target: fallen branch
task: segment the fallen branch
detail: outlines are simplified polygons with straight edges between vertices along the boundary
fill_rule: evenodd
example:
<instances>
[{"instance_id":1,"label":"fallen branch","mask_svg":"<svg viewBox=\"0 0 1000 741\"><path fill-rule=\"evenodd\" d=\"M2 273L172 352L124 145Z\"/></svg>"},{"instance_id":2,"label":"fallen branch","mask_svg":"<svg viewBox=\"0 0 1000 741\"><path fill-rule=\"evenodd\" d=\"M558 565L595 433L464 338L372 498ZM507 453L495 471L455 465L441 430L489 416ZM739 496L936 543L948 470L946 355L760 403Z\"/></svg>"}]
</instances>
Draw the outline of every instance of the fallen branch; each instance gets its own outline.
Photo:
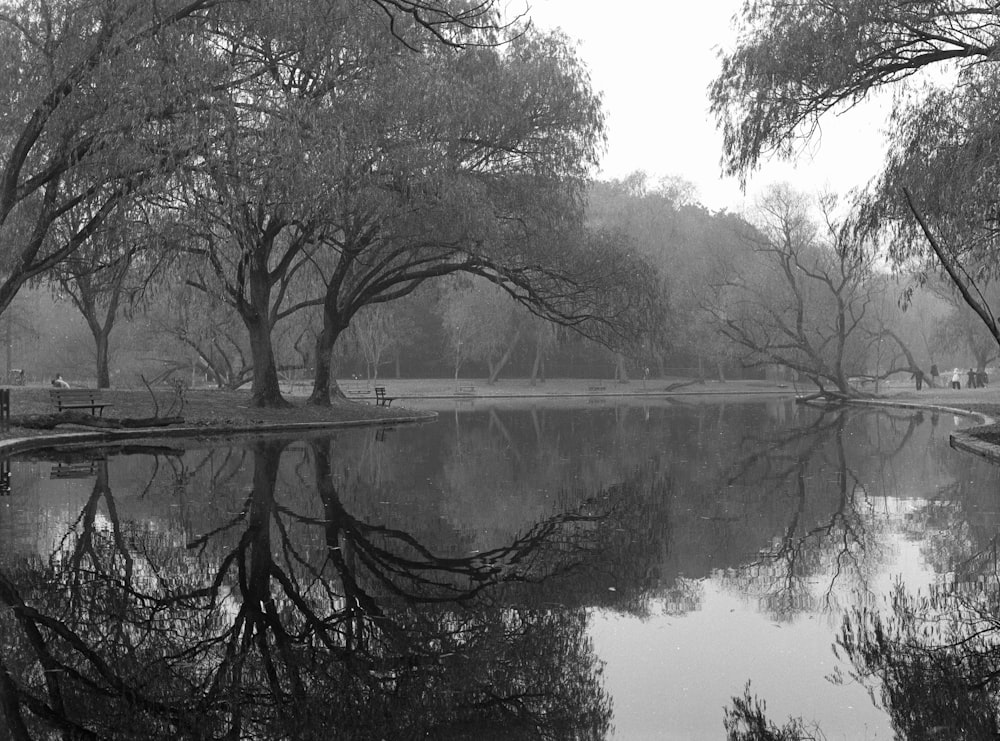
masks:
<instances>
[{"instance_id":1,"label":"fallen branch","mask_svg":"<svg viewBox=\"0 0 1000 741\"><path fill-rule=\"evenodd\" d=\"M675 382L671 384L664 388L664 392L672 392L678 389L697 384L702 383L699 379L694 379L689 381L679 382Z\"/></svg>"},{"instance_id":2,"label":"fallen branch","mask_svg":"<svg viewBox=\"0 0 1000 741\"><path fill-rule=\"evenodd\" d=\"M69 410L50 414L36 414L12 416L9 423L14 426L35 429L52 429L60 425L68 424L105 429L128 429L171 426L185 423L183 417L114 418L110 417L97 417L85 412Z\"/></svg>"},{"instance_id":3,"label":"fallen branch","mask_svg":"<svg viewBox=\"0 0 1000 741\"><path fill-rule=\"evenodd\" d=\"M820 401L827 404L832 403L843 404L855 397L831 390L821 390L810 394L802 396L797 396L795 400L797 404L802 404L809 405L816 401Z\"/></svg>"}]
</instances>

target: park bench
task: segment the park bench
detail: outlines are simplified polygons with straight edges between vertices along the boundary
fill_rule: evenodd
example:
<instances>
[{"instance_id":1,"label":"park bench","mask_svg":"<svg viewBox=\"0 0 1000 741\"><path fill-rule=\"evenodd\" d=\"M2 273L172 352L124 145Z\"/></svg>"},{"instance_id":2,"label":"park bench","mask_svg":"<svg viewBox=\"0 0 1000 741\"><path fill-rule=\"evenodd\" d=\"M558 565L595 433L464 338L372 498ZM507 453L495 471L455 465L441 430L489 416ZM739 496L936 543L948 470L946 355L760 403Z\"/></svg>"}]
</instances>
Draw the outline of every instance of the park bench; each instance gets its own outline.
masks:
<instances>
[{"instance_id":1,"label":"park bench","mask_svg":"<svg viewBox=\"0 0 1000 741\"><path fill-rule=\"evenodd\" d=\"M345 382L340 385L346 396L366 396L371 393L371 385L367 382Z\"/></svg>"},{"instance_id":2,"label":"park bench","mask_svg":"<svg viewBox=\"0 0 1000 741\"><path fill-rule=\"evenodd\" d=\"M98 472L99 461L93 460L91 461L70 463L68 462L62 462L53 467L50 474L50 479L87 478L97 476Z\"/></svg>"},{"instance_id":3,"label":"park bench","mask_svg":"<svg viewBox=\"0 0 1000 741\"><path fill-rule=\"evenodd\" d=\"M475 394L476 390L475 385L461 385L456 388L456 393L462 395L471 395Z\"/></svg>"},{"instance_id":4,"label":"park bench","mask_svg":"<svg viewBox=\"0 0 1000 741\"><path fill-rule=\"evenodd\" d=\"M50 391L51 399L59 411L89 409L92 414L103 415L104 408L112 405L101 400L101 392L97 389L54 389Z\"/></svg>"},{"instance_id":5,"label":"park bench","mask_svg":"<svg viewBox=\"0 0 1000 741\"><path fill-rule=\"evenodd\" d=\"M606 390L606 385L591 385L587 388L589 392L601 392Z\"/></svg>"},{"instance_id":6,"label":"park bench","mask_svg":"<svg viewBox=\"0 0 1000 741\"><path fill-rule=\"evenodd\" d=\"M386 397L386 388L382 386L376 386L375 389L376 401L376 405L381 406L390 406L395 397Z\"/></svg>"}]
</instances>

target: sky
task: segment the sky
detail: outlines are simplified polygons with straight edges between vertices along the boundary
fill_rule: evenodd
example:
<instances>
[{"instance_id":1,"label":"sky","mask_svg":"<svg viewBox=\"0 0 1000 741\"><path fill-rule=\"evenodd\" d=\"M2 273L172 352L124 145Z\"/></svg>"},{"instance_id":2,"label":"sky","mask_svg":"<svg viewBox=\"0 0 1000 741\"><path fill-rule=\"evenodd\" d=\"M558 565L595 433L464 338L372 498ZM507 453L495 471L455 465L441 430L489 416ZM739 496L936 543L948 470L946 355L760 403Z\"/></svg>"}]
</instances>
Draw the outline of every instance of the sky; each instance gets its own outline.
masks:
<instances>
[{"instance_id":1,"label":"sky","mask_svg":"<svg viewBox=\"0 0 1000 741\"><path fill-rule=\"evenodd\" d=\"M614 6L589 0L530 0L530 16L540 28L559 28L579 43L579 54L590 71L594 89L602 93L608 122L608 143L598 178L621 178L636 170L646 170L653 182L663 176L679 176L695 184L699 200L712 210L740 211L752 206L753 200L768 184L785 181L806 192L828 190L842 194L865 183L876 174L884 155L883 136L884 110L877 105L863 105L841 115L830 115L822 121L822 137L796 158L795 165L769 161L749 180L744 193L735 179L721 177L721 135L709 113L707 89L719 70L718 49L731 48L737 36L732 22L743 0L627 0Z\"/></svg>"}]
</instances>

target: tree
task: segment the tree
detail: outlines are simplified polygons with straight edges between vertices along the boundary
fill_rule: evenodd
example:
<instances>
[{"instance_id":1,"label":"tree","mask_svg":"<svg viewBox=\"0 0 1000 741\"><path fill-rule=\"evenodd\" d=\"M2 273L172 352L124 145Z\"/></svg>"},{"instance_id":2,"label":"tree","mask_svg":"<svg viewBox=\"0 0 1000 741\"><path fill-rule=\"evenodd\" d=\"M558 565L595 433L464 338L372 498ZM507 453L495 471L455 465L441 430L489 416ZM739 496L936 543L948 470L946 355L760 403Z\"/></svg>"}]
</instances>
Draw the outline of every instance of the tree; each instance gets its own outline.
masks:
<instances>
[{"instance_id":1,"label":"tree","mask_svg":"<svg viewBox=\"0 0 1000 741\"><path fill-rule=\"evenodd\" d=\"M263 4L245 0L170 0L154 3L114 0L48 2L17 0L0 8L0 83L4 100L0 121L0 237L4 245L4 258L0 264L0 313L6 309L22 286L68 258L100 228L122 199L162 192L167 178L192 161L218 129L213 124L217 102L224 102L230 89L249 80L229 74L239 57L226 34L235 20L249 23L291 14L292 3L262 14ZM439 0L370 0L350 13L378 17L380 32L411 47L432 42L449 46L499 42L507 27L494 0L468 4ZM75 226L58 239L51 238L52 226L62 220ZM275 57L255 71L255 75L276 71ZM209 43L209 28L220 33Z\"/></svg>"},{"instance_id":2,"label":"tree","mask_svg":"<svg viewBox=\"0 0 1000 741\"><path fill-rule=\"evenodd\" d=\"M926 243L942 269L999 343L1000 328L982 292L985 282L996 277L995 191L998 180L997 129L998 84L990 64L998 51L997 11L992 5L980 6L949 0L941 3L915 3L904 0L837 0L816 4L749 0L743 5L741 38L735 50L723 56L722 70L711 87L712 109L724 133L724 169L744 177L770 152L789 157L816 132L822 114L891 89L925 69L942 73L921 94L896 96L893 106L892 150L883 173L868 196L859 220L863 231L887 234L892 256L901 263L923 252Z\"/></svg>"},{"instance_id":3,"label":"tree","mask_svg":"<svg viewBox=\"0 0 1000 741\"><path fill-rule=\"evenodd\" d=\"M159 364L166 367L163 376L196 363L203 364L220 388L237 389L252 378L253 368L249 347L239 318L230 306L201 291L179 282L167 282L147 308L145 315L153 333L158 336ZM169 338L179 346L175 353L170 353L162 338ZM193 360L186 359L185 355L193 355Z\"/></svg>"},{"instance_id":4,"label":"tree","mask_svg":"<svg viewBox=\"0 0 1000 741\"><path fill-rule=\"evenodd\" d=\"M324 210L330 221L322 236L330 266L325 270L324 325L317 347L317 372L311 403L329 404L329 358L335 341L363 306L401 299L426 281L459 272L487 278L537 314L613 342L630 339L649 316L656 289L637 254L614 235L584 232L580 227L582 188L601 136L603 122L598 99L589 88L585 73L563 37L527 31L502 49L480 48L457 52L438 49L402 70L391 56L372 69L354 113L346 114L344 103L330 112L341 146L327 164L338 184Z\"/></svg>"},{"instance_id":5,"label":"tree","mask_svg":"<svg viewBox=\"0 0 1000 741\"><path fill-rule=\"evenodd\" d=\"M95 343L97 388L110 388L110 340L121 310L130 311L142 299L146 287L157 271L157 252L152 246L157 240L146 215L127 205L123 199L113 215L109 215L74 254L57 265L51 273L61 293L67 295L86 321ZM72 234L80 228L72 223L74 214L55 224L51 234L57 240L65 230Z\"/></svg>"},{"instance_id":6,"label":"tree","mask_svg":"<svg viewBox=\"0 0 1000 741\"><path fill-rule=\"evenodd\" d=\"M881 378L910 368L909 353L896 334L884 332L884 324L872 321L884 284L877 279L870 254L851 241L851 231L832 219L833 202L822 203L827 220L822 231L810 220L808 199L784 186L775 186L759 202L760 219L755 229L746 234L751 257L740 273L717 284L704 308L713 312L718 330L743 349L743 362L752 365L782 364L811 379L823 393L830 384L841 394L851 394L850 375L871 374L867 369L872 351L888 340L895 351L886 368L877 366L873 377Z\"/></svg>"},{"instance_id":7,"label":"tree","mask_svg":"<svg viewBox=\"0 0 1000 741\"><path fill-rule=\"evenodd\" d=\"M390 306L379 304L367 307L356 316L350 327L350 336L364 357L367 371L366 378L370 380L378 380L378 368L383 362L383 357L389 350L393 341L392 331L397 321Z\"/></svg>"},{"instance_id":8,"label":"tree","mask_svg":"<svg viewBox=\"0 0 1000 741\"><path fill-rule=\"evenodd\" d=\"M745 0L739 19L740 35L735 49L722 55L722 69L710 87L711 109L724 133L724 167L728 173L745 176L768 154L790 157L817 132L821 115L840 107L847 107L879 91L891 87L928 68L954 62L967 71L995 55L998 48L995 23L996 11L988 6L971 5L954 0L936 3L915 3L908 0L827 0L817 3L790 3L779 0Z\"/></svg>"},{"instance_id":9,"label":"tree","mask_svg":"<svg viewBox=\"0 0 1000 741\"><path fill-rule=\"evenodd\" d=\"M156 4L102 0L97 2L37 3L25 1L5 4L0 13L4 105L0 120L0 236L4 244L4 258L0 267L0 312L7 308L20 287L72 255L102 226L124 197L156 188L164 175L200 143L204 130L200 125L215 93L220 59L206 56L196 29L222 0L170 0ZM74 225L57 240L50 237L55 223Z\"/></svg>"},{"instance_id":10,"label":"tree","mask_svg":"<svg viewBox=\"0 0 1000 741\"><path fill-rule=\"evenodd\" d=\"M734 255L742 251L739 235L746 231L746 224L738 217L725 213L710 213L694 200L693 186L678 178L666 178L651 186L645 173L637 172L620 181L598 182L589 190L588 219L594 224L621 230L634 240L637 249L657 268L666 298L663 313L649 334L642 339L641 356L633 359L643 367L655 364L664 376L668 364L687 367L708 363L716 364L721 381L724 363L733 361L733 346L717 332L710 316L702 307L709 284L718 282L732 273Z\"/></svg>"}]
</instances>

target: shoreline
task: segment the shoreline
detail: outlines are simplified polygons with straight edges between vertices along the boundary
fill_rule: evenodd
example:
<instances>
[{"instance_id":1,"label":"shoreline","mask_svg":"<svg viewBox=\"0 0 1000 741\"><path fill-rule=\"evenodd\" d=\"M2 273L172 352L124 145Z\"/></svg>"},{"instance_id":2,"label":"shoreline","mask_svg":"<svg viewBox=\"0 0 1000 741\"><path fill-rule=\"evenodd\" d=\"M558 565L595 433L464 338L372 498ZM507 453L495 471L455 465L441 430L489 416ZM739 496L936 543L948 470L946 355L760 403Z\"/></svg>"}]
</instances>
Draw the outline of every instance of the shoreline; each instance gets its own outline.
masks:
<instances>
[{"instance_id":1,"label":"shoreline","mask_svg":"<svg viewBox=\"0 0 1000 741\"><path fill-rule=\"evenodd\" d=\"M457 409L476 402L547 401L572 401L598 404L603 401L660 402L676 399L680 402L721 397L758 398L798 398L805 390L792 384L757 381L716 381L692 382L681 379L651 379L623 383L593 379L557 379L533 386L525 379L501 381L492 386L474 379L386 379L377 382L393 400L391 407L374 406L374 397L361 392L335 401L328 407L311 407L302 403L304 397L294 384L285 393L291 407L279 409L249 407L249 392L194 388L184 393L185 423L179 426L120 429L65 427L49 431L9 426L0 431L0 453L6 455L47 447L83 447L138 439L219 437L421 423L437 418L437 412L418 409L422 402L454 401ZM918 392L912 386L889 386L877 397L853 399L849 404L917 409L973 417L979 421L950 435L951 447L1000 463L1000 387L966 390L932 388ZM141 417L162 412L165 417L179 402L172 390L157 389L155 400L147 390L111 389L100 392L111 403L109 417ZM12 387L11 396L12 416L52 413L48 387ZM370 390L377 383L354 382ZM406 409L407 401L416 403L416 409ZM351 382L341 384L350 395Z\"/></svg>"}]
</instances>

